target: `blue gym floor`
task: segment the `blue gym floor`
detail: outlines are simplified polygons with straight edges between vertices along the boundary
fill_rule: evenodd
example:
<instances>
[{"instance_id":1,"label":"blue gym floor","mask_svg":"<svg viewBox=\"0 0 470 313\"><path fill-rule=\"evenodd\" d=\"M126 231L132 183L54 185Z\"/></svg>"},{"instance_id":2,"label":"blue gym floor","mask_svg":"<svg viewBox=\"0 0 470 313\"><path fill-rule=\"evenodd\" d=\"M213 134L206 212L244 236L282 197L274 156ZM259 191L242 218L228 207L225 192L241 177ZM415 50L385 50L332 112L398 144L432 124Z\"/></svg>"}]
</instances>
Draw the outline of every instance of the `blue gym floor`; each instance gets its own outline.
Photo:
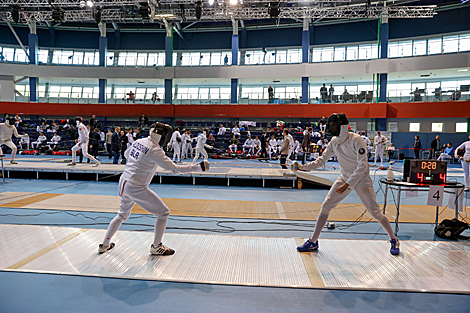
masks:
<instances>
[{"instance_id":1,"label":"blue gym floor","mask_svg":"<svg viewBox=\"0 0 470 313\"><path fill-rule=\"evenodd\" d=\"M470 296L464 295L363 291L325 290L230 286L149 281L13 272L0 272L0 312L150 312L308 312L376 312L380 311L419 312L470 312ZM275 220L189 217L171 216L168 223L167 232L210 234L227 234L257 236L296 237L308 237L313 230L314 222ZM329 190L202 186L152 184L151 188L163 198L312 202L322 202ZM0 223L47 225L106 229L114 214L106 213L0 208ZM89 182L75 181L8 179L6 183L0 183L0 191L42 192L99 195L117 195L117 182ZM346 229L350 222L338 223L335 230L324 229L321 238L376 239L386 240L387 236L378 223L361 223ZM399 238L403 240L440 240L433 235L434 225L427 224L400 223ZM120 229L139 231L153 231L154 217L147 215L134 214ZM215 166L263 167L271 165L251 160L211 160ZM414 198L402 198L402 204L425 204L427 194ZM383 195L376 176L374 185L379 203L383 203ZM344 203L361 203L357 195L353 193L345 199ZM53 159L58 156L18 156L18 163L23 158ZM323 177L334 180L339 175L326 172ZM327 169L339 168L337 163L328 163ZM459 174L458 164L451 171ZM272 166L278 166L278 161L271 161ZM457 180L463 183L463 177L458 176ZM465 210L461 216L468 216ZM102 156L100 161L108 161ZM393 205L393 198L388 202Z\"/></svg>"}]
</instances>

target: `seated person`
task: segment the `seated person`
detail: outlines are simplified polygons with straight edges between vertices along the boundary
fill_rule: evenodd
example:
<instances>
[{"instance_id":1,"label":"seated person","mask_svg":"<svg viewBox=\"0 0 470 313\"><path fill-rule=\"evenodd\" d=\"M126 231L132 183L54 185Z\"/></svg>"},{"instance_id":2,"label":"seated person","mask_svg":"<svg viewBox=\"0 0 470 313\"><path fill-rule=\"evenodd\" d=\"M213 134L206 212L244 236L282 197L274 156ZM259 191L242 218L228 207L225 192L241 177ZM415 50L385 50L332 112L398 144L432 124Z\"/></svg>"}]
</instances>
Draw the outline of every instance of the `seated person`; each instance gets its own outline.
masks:
<instances>
[{"instance_id":1,"label":"seated person","mask_svg":"<svg viewBox=\"0 0 470 313\"><path fill-rule=\"evenodd\" d=\"M394 143L390 143L390 145L391 146L387 147L387 152L389 160L390 163L390 159L395 158L395 148L393 144Z\"/></svg>"},{"instance_id":2,"label":"seated person","mask_svg":"<svg viewBox=\"0 0 470 313\"><path fill-rule=\"evenodd\" d=\"M249 135L245 142L243 146L243 153L247 152L246 151L247 148L248 150L248 154L254 154L254 144L252 139Z\"/></svg>"},{"instance_id":3,"label":"seated person","mask_svg":"<svg viewBox=\"0 0 470 313\"><path fill-rule=\"evenodd\" d=\"M22 149L23 149L23 145L25 145L27 150L28 148L29 150L30 139L28 134L26 133L24 133L22 138L20 139L19 144L19 148Z\"/></svg>"},{"instance_id":4,"label":"seated person","mask_svg":"<svg viewBox=\"0 0 470 313\"><path fill-rule=\"evenodd\" d=\"M232 153L236 153L237 151L237 149L239 142L238 138L237 140L235 133L232 137L231 141L230 139L229 152Z\"/></svg>"},{"instance_id":5,"label":"seated person","mask_svg":"<svg viewBox=\"0 0 470 313\"><path fill-rule=\"evenodd\" d=\"M40 136L38 137L36 141L32 142L31 146L32 146L33 149L36 144L36 147L34 148L38 149L40 145L46 144L44 143L47 141L47 137L45 136L44 136L43 132L40 132Z\"/></svg>"},{"instance_id":6,"label":"seated person","mask_svg":"<svg viewBox=\"0 0 470 313\"><path fill-rule=\"evenodd\" d=\"M256 154L258 154L261 150L261 141L260 141L258 136L257 135L253 141L253 145L255 153Z\"/></svg>"},{"instance_id":7,"label":"seated person","mask_svg":"<svg viewBox=\"0 0 470 313\"><path fill-rule=\"evenodd\" d=\"M38 133L45 132L47 129L48 125L45 124L45 121L42 121L40 125L37 126L36 130Z\"/></svg>"},{"instance_id":8,"label":"seated person","mask_svg":"<svg viewBox=\"0 0 470 313\"><path fill-rule=\"evenodd\" d=\"M226 132L226 128L222 125L224 124L220 124L219 131L218 129L218 134L216 135L220 136L224 136Z\"/></svg>"},{"instance_id":9,"label":"seated person","mask_svg":"<svg viewBox=\"0 0 470 313\"><path fill-rule=\"evenodd\" d=\"M54 122L51 127L47 129L47 133L48 132L56 133L59 129L59 126L57 122Z\"/></svg>"},{"instance_id":10,"label":"seated person","mask_svg":"<svg viewBox=\"0 0 470 313\"><path fill-rule=\"evenodd\" d=\"M448 143L446 149L445 147L443 154L442 152L438 159L440 161L442 161L448 159L452 159L453 157L454 152L454 148L452 147L452 143Z\"/></svg>"},{"instance_id":11,"label":"seated person","mask_svg":"<svg viewBox=\"0 0 470 313\"><path fill-rule=\"evenodd\" d=\"M232 130L232 134L238 136L240 136L240 130L238 126L239 125L235 125L234 129L233 127Z\"/></svg>"},{"instance_id":12,"label":"seated person","mask_svg":"<svg viewBox=\"0 0 470 313\"><path fill-rule=\"evenodd\" d=\"M51 150L54 150L60 142L61 138L56 132L54 132L54 136L52 137L51 141L47 142L48 146Z\"/></svg>"}]
</instances>

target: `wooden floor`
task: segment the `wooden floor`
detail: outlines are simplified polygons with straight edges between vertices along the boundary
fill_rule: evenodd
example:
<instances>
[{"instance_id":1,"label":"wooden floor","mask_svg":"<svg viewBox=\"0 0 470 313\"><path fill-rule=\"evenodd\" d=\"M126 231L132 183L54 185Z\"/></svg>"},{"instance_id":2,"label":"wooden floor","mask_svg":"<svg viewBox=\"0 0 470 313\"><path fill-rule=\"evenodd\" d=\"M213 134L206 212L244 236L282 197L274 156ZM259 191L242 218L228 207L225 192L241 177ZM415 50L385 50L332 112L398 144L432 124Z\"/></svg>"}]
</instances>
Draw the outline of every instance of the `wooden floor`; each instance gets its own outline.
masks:
<instances>
[{"instance_id":1,"label":"wooden floor","mask_svg":"<svg viewBox=\"0 0 470 313\"><path fill-rule=\"evenodd\" d=\"M161 198L170 209L172 215L179 216L215 217L296 220L316 220L321 208L321 203L289 202L259 201L216 200ZM3 192L0 196L0 207L31 209L40 209L115 213L119 210L119 196L86 195L49 193ZM417 223L435 223L436 208L432 206L420 205L402 205L400 212L400 222ZM331 212L329 220L334 221L354 221L364 212L365 208L362 204L351 204L343 203ZM391 221L395 220L396 208L392 203L387 205L386 215ZM439 221L454 217L455 212L447 208L439 215ZM139 206L135 205L132 213L143 214L149 214ZM366 212L361 220L367 221L371 218ZM441 206L440 211L445 208Z\"/></svg>"}]
</instances>

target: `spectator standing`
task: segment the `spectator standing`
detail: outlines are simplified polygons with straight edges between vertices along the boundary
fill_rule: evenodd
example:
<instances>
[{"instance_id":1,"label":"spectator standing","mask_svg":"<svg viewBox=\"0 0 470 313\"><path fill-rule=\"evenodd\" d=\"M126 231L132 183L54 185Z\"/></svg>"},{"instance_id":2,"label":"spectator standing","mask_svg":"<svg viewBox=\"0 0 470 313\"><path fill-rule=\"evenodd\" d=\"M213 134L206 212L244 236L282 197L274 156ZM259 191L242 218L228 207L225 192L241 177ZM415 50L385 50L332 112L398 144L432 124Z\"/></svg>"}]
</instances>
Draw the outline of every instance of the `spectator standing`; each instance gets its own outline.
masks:
<instances>
[{"instance_id":1,"label":"spectator standing","mask_svg":"<svg viewBox=\"0 0 470 313\"><path fill-rule=\"evenodd\" d=\"M112 153L112 138L113 134L111 129L108 129L108 131L106 135L105 143L106 145L106 149L109 155L109 159L111 159L113 154Z\"/></svg>"},{"instance_id":2,"label":"spectator standing","mask_svg":"<svg viewBox=\"0 0 470 313\"><path fill-rule=\"evenodd\" d=\"M122 148L121 138L120 131L120 127L116 127L115 130L115 131L112 135L111 145L111 149L113 153L113 164L118 164L119 160L119 158Z\"/></svg>"},{"instance_id":3,"label":"spectator standing","mask_svg":"<svg viewBox=\"0 0 470 313\"><path fill-rule=\"evenodd\" d=\"M92 117L89 121L90 129L95 130L93 129L98 128L98 120L97 120L95 115L92 115Z\"/></svg>"},{"instance_id":4,"label":"spectator standing","mask_svg":"<svg viewBox=\"0 0 470 313\"><path fill-rule=\"evenodd\" d=\"M139 119L139 121L138 125L141 130L145 127L148 127L148 120L147 116L143 113L142 113Z\"/></svg>"},{"instance_id":5,"label":"spectator standing","mask_svg":"<svg viewBox=\"0 0 470 313\"><path fill-rule=\"evenodd\" d=\"M333 101L334 89L332 84L330 84L329 92L328 97L329 97L329 101L331 102Z\"/></svg>"},{"instance_id":6,"label":"spectator standing","mask_svg":"<svg viewBox=\"0 0 470 313\"><path fill-rule=\"evenodd\" d=\"M124 130L121 130L120 134L121 146L121 164L126 164L126 159L124 154L127 149L128 139Z\"/></svg>"},{"instance_id":7,"label":"spectator standing","mask_svg":"<svg viewBox=\"0 0 470 313\"><path fill-rule=\"evenodd\" d=\"M415 158L418 159L419 159L419 155L421 148L421 143L420 138L419 136L415 136L415 141L413 145L414 152L415 154Z\"/></svg>"},{"instance_id":8,"label":"spectator standing","mask_svg":"<svg viewBox=\"0 0 470 313\"><path fill-rule=\"evenodd\" d=\"M228 63L229 59L227 53L224 58L224 65L230 65Z\"/></svg>"},{"instance_id":9,"label":"spectator standing","mask_svg":"<svg viewBox=\"0 0 470 313\"><path fill-rule=\"evenodd\" d=\"M436 135L435 139L432 140L431 145L431 154L432 152L431 158L437 158L436 152L440 149L440 139L439 135Z\"/></svg>"},{"instance_id":10,"label":"spectator standing","mask_svg":"<svg viewBox=\"0 0 470 313\"><path fill-rule=\"evenodd\" d=\"M268 92L269 102L272 103L274 99L274 91L272 86L269 86L268 88Z\"/></svg>"},{"instance_id":11,"label":"spectator standing","mask_svg":"<svg viewBox=\"0 0 470 313\"><path fill-rule=\"evenodd\" d=\"M328 91L325 84L323 84L323 85L320 89L321 101L322 103L326 103L328 98Z\"/></svg>"}]
</instances>

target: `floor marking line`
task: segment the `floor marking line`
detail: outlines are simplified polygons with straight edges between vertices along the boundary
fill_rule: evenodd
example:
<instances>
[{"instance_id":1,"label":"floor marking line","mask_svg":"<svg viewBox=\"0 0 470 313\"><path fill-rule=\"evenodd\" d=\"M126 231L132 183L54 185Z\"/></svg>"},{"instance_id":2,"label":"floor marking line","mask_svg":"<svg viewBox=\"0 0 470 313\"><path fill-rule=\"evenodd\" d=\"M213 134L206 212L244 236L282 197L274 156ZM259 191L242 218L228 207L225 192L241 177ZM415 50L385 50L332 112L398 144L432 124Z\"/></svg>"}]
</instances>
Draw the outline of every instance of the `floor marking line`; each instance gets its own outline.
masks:
<instances>
[{"instance_id":1,"label":"floor marking line","mask_svg":"<svg viewBox=\"0 0 470 313\"><path fill-rule=\"evenodd\" d=\"M69 235L62 239L44 248L37 252L10 266L6 268L8 269L18 269L27 264L58 247L63 244L73 239L83 233L89 230L90 229L80 229L80 230L74 233Z\"/></svg>"},{"instance_id":2,"label":"floor marking line","mask_svg":"<svg viewBox=\"0 0 470 313\"><path fill-rule=\"evenodd\" d=\"M44 193L42 194L41 194L11 202L2 204L0 206L3 207L19 208L42 201L57 197L58 196L63 195L64 194L54 193Z\"/></svg>"},{"instance_id":3,"label":"floor marking line","mask_svg":"<svg viewBox=\"0 0 470 313\"><path fill-rule=\"evenodd\" d=\"M317 268L310 252L299 252L301 256L304 265L311 283L313 287L325 287L325 284ZM301 245L304 243L304 239L300 238L295 238L295 241L297 245Z\"/></svg>"},{"instance_id":4,"label":"floor marking line","mask_svg":"<svg viewBox=\"0 0 470 313\"><path fill-rule=\"evenodd\" d=\"M279 216L280 219L287 219L286 215L281 202L276 202L276 206Z\"/></svg>"}]
</instances>

